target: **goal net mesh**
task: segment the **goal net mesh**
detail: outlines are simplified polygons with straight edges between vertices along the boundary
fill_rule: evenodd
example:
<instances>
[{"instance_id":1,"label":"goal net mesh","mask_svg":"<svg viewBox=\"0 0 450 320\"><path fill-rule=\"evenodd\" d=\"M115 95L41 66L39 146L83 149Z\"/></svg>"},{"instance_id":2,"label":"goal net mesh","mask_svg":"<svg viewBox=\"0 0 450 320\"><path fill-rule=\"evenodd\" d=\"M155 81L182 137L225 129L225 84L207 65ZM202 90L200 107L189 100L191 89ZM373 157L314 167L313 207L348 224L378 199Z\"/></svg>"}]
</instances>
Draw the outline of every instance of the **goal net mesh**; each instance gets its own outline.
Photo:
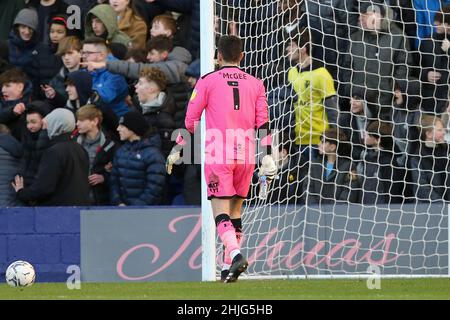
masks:
<instances>
[{"instance_id":1,"label":"goal net mesh","mask_svg":"<svg viewBox=\"0 0 450 320\"><path fill-rule=\"evenodd\" d=\"M263 80L267 93L274 156L279 166L279 178L270 183L267 199L261 199L256 174L242 212L243 230L242 250L249 260L248 276L349 276L369 274L375 265L383 275L445 276L449 274L448 237L448 211L445 201L449 200L447 116L450 32L443 23L450 20L444 8L408 8L386 4L381 1L323 0L215 0L215 31L217 37L223 34L234 34L243 38L245 55L241 67L247 72ZM220 257L217 266L220 271L222 263ZM425 15L429 20L416 21ZM218 245L219 257L223 247Z\"/></svg>"}]
</instances>

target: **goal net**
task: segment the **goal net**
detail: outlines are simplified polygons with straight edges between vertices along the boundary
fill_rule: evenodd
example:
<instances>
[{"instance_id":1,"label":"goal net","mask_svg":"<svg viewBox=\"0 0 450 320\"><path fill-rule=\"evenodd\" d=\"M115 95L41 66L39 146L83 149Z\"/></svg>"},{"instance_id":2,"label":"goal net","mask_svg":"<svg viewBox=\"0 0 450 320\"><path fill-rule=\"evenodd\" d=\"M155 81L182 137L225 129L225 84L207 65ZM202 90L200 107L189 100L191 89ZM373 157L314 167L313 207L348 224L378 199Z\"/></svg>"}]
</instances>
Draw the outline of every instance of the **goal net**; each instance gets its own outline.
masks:
<instances>
[{"instance_id":1,"label":"goal net","mask_svg":"<svg viewBox=\"0 0 450 320\"><path fill-rule=\"evenodd\" d=\"M361 277L378 270L383 276L449 276L449 238L447 201L450 197L448 138L446 134L449 72L450 29L444 25L450 18L445 8L407 8L385 4L381 1L261 0L232 1L214 0L216 36L233 33L244 40L245 56L241 66L247 72L263 80L267 91L274 155L279 166L279 177L270 183L267 199L261 199L256 174L243 210L243 234L242 248L250 263L246 277ZM217 265L219 271L222 263L219 258ZM426 16L428 20L414 21Z\"/></svg>"}]
</instances>

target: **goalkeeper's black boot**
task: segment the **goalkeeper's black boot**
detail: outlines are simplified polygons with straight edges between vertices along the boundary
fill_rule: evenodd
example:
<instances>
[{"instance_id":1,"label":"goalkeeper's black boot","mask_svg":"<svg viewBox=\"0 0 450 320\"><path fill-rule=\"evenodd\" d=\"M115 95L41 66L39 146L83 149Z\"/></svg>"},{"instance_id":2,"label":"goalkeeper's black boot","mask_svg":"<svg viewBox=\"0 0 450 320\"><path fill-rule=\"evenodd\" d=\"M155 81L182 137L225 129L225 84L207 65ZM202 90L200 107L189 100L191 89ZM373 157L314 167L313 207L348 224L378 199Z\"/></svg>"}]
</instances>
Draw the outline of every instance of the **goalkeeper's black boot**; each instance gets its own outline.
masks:
<instances>
[{"instance_id":1,"label":"goalkeeper's black boot","mask_svg":"<svg viewBox=\"0 0 450 320\"><path fill-rule=\"evenodd\" d=\"M242 254L237 254L234 258L232 264L230 268L229 273L224 282L229 283L236 282L241 273L246 271L248 266L248 262L247 261Z\"/></svg>"},{"instance_id":2,"label":"goalkeeper's black boot","mask_svg":"<svg viewBox=\"0 0 450 320\"><path fill-rule=\"evenodd\" d=\"M221 282L225 282L226 279L229 274L229 269L225 269L227 270L222 270L221 273Z\"/></svg>"}]
</instances>

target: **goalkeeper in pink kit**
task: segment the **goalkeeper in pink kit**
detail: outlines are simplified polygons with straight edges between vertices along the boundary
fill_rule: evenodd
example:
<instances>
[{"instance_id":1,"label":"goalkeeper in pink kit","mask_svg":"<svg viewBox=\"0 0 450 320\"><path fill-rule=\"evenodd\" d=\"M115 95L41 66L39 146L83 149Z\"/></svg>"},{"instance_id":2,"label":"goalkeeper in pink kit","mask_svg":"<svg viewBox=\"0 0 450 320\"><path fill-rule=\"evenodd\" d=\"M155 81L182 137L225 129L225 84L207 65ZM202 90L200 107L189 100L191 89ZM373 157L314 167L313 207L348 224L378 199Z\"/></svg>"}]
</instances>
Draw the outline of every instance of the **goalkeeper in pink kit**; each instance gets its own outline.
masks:
<instances>
[{"instance_id":1,"label":"goalkeeper in pink kit","mask_svg":"<svg viewBox=\"0 0 450 320\"><path fill-rule=\"evenodd\" d=\"M205 166L205 176L208 189L208 198L211 202L218 234L225 248L224 253L224 264L222 269L221 278L224 282L235 282L241 273L247 269L248 263L245 257L240 253L240 241L242 233L241 210L244 201L247 196L255 166L255 130L257 130L262 146L267 147L268 154L264 156L259 172L260 176L264 175L269 180L273 179L276 174L276 166L271 155L271 139L269 134L267 101L263 82L239 69L239 64L243 57L242 42L237 36L221 36L218 45L218 61L220 69L205 75L197 82L191 97L186 114L185 123L187 130L193 134L201 118L202 112L206 109ZM169 174L173 165L180 157L180 152L176 146L168 158L167 163Z\"/></svg>"}]
</instances>

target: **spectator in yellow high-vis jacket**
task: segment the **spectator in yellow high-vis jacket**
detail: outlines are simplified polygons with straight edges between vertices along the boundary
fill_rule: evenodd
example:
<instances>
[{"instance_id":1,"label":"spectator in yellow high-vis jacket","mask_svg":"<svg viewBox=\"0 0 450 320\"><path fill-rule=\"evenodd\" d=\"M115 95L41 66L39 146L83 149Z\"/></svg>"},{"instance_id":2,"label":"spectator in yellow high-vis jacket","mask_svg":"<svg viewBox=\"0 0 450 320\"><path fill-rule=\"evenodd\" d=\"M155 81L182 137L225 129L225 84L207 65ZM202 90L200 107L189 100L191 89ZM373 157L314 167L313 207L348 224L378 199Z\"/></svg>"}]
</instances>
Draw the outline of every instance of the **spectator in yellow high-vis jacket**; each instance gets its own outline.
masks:
<instances>
[{"instance_id":1,"label":"spectator in yellow high-vis jacket","mask_svg":"<svg viewBox=\"0 0 450 320\"><path fill-rule=\"evenodd\" d=\"M291 61L296 64L288 70L288 79L297 95L297 101L294 106L296 125L295 124L296 142L302 150L319 144L321 135L332 125L336 124L337 114L336 91L335 91L333 79L329 72L323 67L316 68L310 55L310 43L308 30L304 29L300 31L297 39L293 39L287 48ZM314 159L317 154L317 149L313 153Z\"/></svg>"}]
</instances>

